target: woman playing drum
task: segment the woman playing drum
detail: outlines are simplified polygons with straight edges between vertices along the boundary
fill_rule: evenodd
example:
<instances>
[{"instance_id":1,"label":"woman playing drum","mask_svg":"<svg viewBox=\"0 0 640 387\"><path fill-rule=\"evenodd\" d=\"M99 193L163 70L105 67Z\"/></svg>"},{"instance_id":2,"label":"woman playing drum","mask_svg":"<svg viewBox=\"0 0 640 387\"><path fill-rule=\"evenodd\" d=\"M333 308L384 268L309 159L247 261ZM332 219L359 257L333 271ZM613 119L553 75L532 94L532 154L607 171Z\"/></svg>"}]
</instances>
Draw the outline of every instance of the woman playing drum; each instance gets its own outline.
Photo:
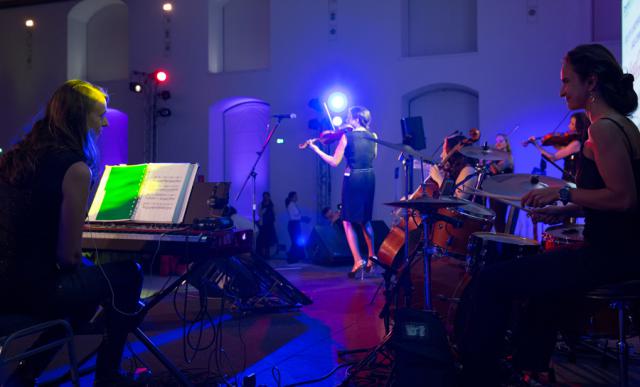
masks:
<instances>
[{"instance_id":1,"label":"woman playing drum","mask_svg":"<svg viewBox=\"0 0 640 387\"><path fill-rule=\"evenodd\" d=\"M515 351L513 359L516 369L535 371L547 371L558 325L573 300L580 299L587 291L604 284L638 278L640 274L640 262L633 252L634 224L639 215L638 200L640 185L640 133L636 125L627 118L637 107L637 96L633 89L633 76L624 73L614 57L605 47L596 44L578 46L566 54L562 67L560 96L565 98L569 109L585 109L592 123L587 140L582 151L582 157L577 176L577 189L564 188L560 189L547 188L531 191L522 198L522 204L534 208L534 218L551 224L561 222L565 217L585 216L584 235L586 246L579 249L554 251L540 255L488 265L476 276L469 287L472 311L459 344L463 370L463 385L475 385L479 379L486 385L499 385L499 359L502 354L501 346L512 302L518 299L528 299L526 317L521 319L514 339ZM554 205L559 200L563 205Z\"/></svg>"}]
</instances>

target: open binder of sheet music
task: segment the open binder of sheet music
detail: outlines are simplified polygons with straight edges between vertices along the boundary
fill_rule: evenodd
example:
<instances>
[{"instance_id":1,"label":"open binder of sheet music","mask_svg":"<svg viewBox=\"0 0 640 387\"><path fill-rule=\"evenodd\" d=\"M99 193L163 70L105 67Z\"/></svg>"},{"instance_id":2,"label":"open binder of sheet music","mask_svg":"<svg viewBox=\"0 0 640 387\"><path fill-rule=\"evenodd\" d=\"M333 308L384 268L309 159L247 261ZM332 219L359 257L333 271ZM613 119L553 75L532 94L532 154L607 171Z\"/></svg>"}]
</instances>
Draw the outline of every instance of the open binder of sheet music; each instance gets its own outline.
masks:
<instances>
[{"instance_id":1,"label":"open binder of sheet music","mask_svg":"<svg viewBox=\"0 0 640 387\"><path fill-rule=\"evenodd\" d=\"M124 221L144 223L182 223L198 168L198 164L180 163L150 163L146 164L106 166L89 211L87 221L92 222L105 222Z\"/></svg>"}]
</instances>

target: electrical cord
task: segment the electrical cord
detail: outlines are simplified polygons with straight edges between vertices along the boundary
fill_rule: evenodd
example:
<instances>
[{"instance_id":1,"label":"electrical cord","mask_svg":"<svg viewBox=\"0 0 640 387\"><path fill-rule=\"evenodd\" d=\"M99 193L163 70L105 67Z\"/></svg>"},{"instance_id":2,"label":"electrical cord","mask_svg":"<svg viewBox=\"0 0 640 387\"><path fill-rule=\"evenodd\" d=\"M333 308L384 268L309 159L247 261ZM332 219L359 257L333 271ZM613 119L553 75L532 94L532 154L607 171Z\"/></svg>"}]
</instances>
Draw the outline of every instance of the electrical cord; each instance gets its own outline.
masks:
<instances>
[{"instance_id":1,"label":"electrical cord","mask_svg":"<svg viewBox=\"0 0 640 387\"><path fill-rule=\"evenodd\" d=\"M341 364L335 367L328 373L323 376L320 377L315 379L310 379L308 380L285 385L284 387L292 387L304 385L317 383L327 379L340 369L345 367L349 367L355 364L358 364L355 362L349 362L351 363L347 363ZM280 385L279 383L278 381L278 385Z\"/></svg>"}]
</instances>

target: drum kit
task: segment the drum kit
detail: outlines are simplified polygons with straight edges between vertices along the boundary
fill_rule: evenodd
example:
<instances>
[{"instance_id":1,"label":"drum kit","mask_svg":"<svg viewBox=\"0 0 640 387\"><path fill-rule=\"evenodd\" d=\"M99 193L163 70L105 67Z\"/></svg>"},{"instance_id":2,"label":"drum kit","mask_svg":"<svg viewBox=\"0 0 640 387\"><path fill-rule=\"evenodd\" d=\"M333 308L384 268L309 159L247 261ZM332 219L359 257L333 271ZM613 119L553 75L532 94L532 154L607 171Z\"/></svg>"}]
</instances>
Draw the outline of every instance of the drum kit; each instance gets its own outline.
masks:
<instances>
[{"instance_id":1,"label":"drum kit","mask_svg":"<svg viewBox=\"0 0 640 387\"><path fill-rule=\"evenodd\" d=\"M432 332L445 331L454 342L468 315L468 292L464 293L472 279L484 266L537 254L542 250L538 241L509 234L491 232L496 215L494 211L479 204L474 201L435 195L423 184L422 189L402 200L384 204L394 207L406 209L403 227L394 226L379 250L378 264L384 269L385 287L385 306L380 314L385 320L386 337L362 361L352 368L351 375L373 363L377 353L384 351L387 341L393 339L393 331L389 331L388 316L391 304L420 310L436 317L430 319ZM487 162L506 160L509 155L503 151L485 146L467 146L458 151L465 156L478 160L475 173L476 181L469 193L475 197L488 197L527 211L520 203L522 196L531 190L548 187L561 188L569 184L563 180L550 177L525 174L505 174L488 176ZM548 250L579 247L582 242L582 228L578 225L549 227L544 235L544 248ZM408 145L391 143L375 139L381 145L403 152L412 158L420 159L421 170L424 163L433 164ZM422 242L422 257L417 256L417 246L412 249L410 245ZM391 276L397 278L392 290ZM404 253L398 249L398 244L405 246ZM416 239L416 234L421 227L421 235ZM387 247L387 239L394 241ZM423 290L414 294L413 290ZM403 297L405 302L397 302Z\"/></svg>"},{"instance_id":2,"label":"drum kit","mask_svg":"<svg viewBox=\"0 0 640 387\"><path fill-rule=\"evenodd\" d=\"M421 215L423 228L422 235L423 253L421 258L396 256L405 261L404 265L387 265L407 268L412 288L423 291L409 296L406 306L435 312L443 321L448 332L453 335L456 316L456 312L468 283L484 266L536 254L543 250L577 248L583 245L582 225L557 226L549 227L543 235L543 246L536 240L515 236L510 234L490 232L495 221L495 212L473 201L441 196L396 201L386 204L390 206L410 209ZM527 211L520 203L522 196L531 190L548 187L561 188L569 184L563 180L551 177L526 174L503 174L486 176L486 162L506 160L509 153L485 146L467 146L458 151L465 156L477 160L475 187L466 192L472 195L491 198ZM405 152L408 146L377 142ZM417 158L422 156L413 150L410 155ZM421 260L423 265L416 264Z\"/></svg>"}]
</instances>

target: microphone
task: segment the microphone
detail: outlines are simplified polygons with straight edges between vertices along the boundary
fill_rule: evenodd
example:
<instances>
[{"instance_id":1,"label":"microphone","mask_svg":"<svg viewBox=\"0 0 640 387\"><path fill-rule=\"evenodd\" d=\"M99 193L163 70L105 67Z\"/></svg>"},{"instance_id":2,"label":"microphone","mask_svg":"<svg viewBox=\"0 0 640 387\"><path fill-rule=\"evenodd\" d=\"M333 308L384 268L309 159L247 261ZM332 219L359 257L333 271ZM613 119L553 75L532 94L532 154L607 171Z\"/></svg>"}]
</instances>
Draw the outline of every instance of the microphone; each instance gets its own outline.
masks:
<instances>
[{"instance_id":1,"label":"microphone","mask_svg":"<svg viewBox=\"0 0 640 387\"><path fill-rule=\"evenodd\" d=\"M278 119L294 119L298 116L294 113L291 113L287 114L277 114L271 116Z\"/></svg>"}]
</instances>

